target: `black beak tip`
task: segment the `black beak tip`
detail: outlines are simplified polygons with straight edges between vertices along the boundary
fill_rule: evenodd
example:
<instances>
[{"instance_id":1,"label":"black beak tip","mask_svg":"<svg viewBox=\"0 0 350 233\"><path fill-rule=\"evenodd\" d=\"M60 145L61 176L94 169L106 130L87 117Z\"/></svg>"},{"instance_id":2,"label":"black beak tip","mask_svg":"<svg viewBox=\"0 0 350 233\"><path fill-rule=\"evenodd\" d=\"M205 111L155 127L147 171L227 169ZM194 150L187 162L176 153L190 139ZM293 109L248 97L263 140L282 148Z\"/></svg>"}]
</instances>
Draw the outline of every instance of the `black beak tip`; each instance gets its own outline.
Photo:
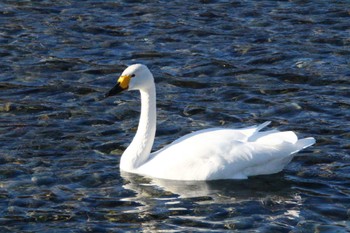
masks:
<instances>
[{"instance_id":1,"label":"black beak tip","mask_svg":"<svg viewBox=\"0 0 350 233\"><path fill-rule=\"evenodd\" d=\"M103 99L105 99L113 95L110 94L110 91L109 91L105 93L103 97Z\"/></svg>"},{"instance_id":2,"label":"black beak tip","mask_svg":"<svg viewBox=\"0 0 350 233\"><path fill-rule=\"evenodd\" d=\"M105 99L111 96L112 96L116 95L124 90L126 90L122 88L118 82L113 88L106 93L105 94L103 99Z\"/></svg>"}]
</instances>

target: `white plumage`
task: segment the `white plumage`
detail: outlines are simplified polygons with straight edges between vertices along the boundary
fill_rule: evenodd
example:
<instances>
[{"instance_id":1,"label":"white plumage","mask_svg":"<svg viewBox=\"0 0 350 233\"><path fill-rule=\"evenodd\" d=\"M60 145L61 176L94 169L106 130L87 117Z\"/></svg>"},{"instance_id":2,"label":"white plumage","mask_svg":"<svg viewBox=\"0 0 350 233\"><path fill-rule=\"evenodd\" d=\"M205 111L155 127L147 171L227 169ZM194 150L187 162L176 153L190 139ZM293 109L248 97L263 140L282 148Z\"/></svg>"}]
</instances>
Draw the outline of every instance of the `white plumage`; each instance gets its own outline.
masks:
<instances>
[{"instance_id":1,"label":"white plumage","mask_svg":"<svg viewBox=\"0 0 350 233\"><path fill-rule=\"evenodd\" d=\"M210 128L191 133L180 138L158 151L150 153L154 140L156 128L156 94L153 76L147 67L143 65L137 64L128 67L122 74L114 88L108 92L107 96L114 95L124 90L139 90L141 94L141 114L137 132L133 140L121 157L120 167L122 171L163 179L180 180L206 180L229 179L245 179L249 176L279 173L292 159L297 152L315 143L315 139L311 137L299 140L293 131L281 132L275 130L259 132L271 122L266 122L260 125L246 128L238 129Z\"/></svg>"}]
</instances>

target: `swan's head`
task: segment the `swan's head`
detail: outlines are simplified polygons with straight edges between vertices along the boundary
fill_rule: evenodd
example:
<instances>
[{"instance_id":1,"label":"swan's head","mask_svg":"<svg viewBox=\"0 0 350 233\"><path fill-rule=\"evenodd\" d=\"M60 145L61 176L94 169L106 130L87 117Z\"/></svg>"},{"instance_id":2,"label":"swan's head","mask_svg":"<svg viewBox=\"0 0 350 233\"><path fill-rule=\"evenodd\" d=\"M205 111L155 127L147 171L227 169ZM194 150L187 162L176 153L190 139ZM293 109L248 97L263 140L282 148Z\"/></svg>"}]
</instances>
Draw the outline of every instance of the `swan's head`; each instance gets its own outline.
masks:
<instances>
[{"instance_id":1,"label":"swan's head","mask_svg":"<svg viewBox=\"0 0 350 233\"><path fill-rule=\"evenodd\" d=\"M153 86L154 84L154 79L152 74L147 67L147 66L140 64L135 64L126 68L118 79L116 84L110 91L106 93L106 97L112 96L117 94L125 90L142 90L147 89Z\"/></svg>"}]
</instances>

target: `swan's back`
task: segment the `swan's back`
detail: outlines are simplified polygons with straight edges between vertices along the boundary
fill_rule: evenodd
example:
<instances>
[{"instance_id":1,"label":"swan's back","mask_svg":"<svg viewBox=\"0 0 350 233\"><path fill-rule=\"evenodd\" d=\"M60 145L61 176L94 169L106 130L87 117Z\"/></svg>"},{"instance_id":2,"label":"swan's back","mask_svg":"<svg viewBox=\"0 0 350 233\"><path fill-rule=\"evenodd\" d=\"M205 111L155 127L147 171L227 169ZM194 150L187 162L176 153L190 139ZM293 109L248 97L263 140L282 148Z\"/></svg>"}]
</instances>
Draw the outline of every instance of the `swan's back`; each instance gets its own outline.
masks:
<instances>
[{"instance_id":1,"label":"swan's back","mask_svg":"<svg viewBox=\"0 0 350 233\"><path fill-rule=\"evenodd\" d=\"M295 153L315 143L313 138L298 139L294 132L289 131L285 132L280 132L276 130L262 132L258 132L270 123L268 122L258 126L241 129L226 129L216 128L198 131L184 136L175 141L161 150L153 153L148 161L138 168L137 172L141 174L157 178L177 180L204 180L227 179L244 179L249 176L265 174L271 174L279 172L290 162Z\"/></svg>"}]
</instances>

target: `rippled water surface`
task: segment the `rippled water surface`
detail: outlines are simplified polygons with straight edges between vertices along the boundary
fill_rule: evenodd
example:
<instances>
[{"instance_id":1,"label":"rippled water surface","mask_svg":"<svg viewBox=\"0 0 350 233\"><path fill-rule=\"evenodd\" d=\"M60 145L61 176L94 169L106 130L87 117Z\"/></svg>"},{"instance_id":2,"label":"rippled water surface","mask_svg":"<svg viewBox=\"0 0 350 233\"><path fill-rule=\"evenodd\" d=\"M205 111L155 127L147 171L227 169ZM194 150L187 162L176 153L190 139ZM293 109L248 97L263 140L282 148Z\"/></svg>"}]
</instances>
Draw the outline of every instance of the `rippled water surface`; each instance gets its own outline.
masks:
<instances>
[{"instance_id":1,"label":"rippled water surface","mask_svg":"<svg viewBox=\"0 0 350 233\"><path fill-rule=\"evenodd\" d=\"M182 232L186 231L223 232L345 232L350 231L350 68L350 1L209 1L107 1L3 0L0 4L0 232L107 232L140 231ZM158 103L158 128L154 149L158 149L177 138L192 131L209 127L242 127L272 120L272 126L282 130L293 130L301 137L314 136L318 143L299 154L283 172L274 175L255 177L242 181L184 182L152 180L139 176L121 174L118 167L121 153L128 145L136 130L140 107L138 93L132 92L104 100L99 99L112 86L122 70L128 65L139 61L149 66L156 78Z\"/></svg>"}]
</instances>

